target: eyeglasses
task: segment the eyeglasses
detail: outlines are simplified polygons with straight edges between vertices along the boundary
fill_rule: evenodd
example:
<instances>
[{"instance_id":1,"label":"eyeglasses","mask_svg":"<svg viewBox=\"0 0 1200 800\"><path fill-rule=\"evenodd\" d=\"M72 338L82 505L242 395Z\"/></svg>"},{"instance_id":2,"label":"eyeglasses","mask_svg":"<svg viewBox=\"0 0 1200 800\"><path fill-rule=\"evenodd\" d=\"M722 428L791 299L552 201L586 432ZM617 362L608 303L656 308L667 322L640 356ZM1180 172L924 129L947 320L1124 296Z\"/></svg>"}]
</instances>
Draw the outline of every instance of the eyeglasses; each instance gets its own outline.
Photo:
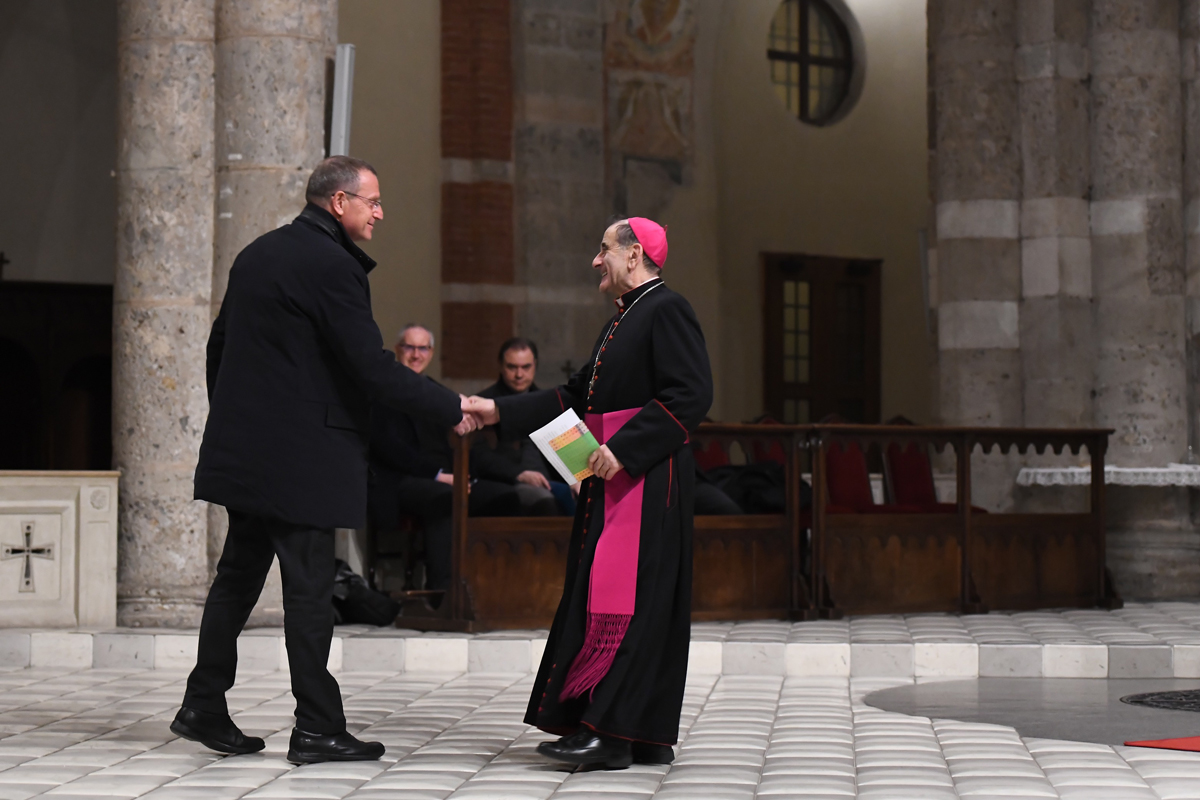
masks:
<instances>
[{"instance_id":1,"label":"eyeglasses","mask_svg":"<svg viewBox=\"0 0 1200 800\"><path fill-rule=\"evenodd\" d=\"M411 353L419 353L423 355L428 354L433 350L433 346L423 346L407 344L400 344L399 347L406 352Z\"/></svg>"},{"instance_id":2,"label":"eyeglasses","mask_svg":"<svg viewBox=\"0 0 1200 800\"><path fill-rule=\"evenodd\" d=\"M362 200L370 206L374 210L378 210L382 211L383 207L381 200L368 198L357 194L340 190L346 195L358 198Z\"/></svg>"}]
</instances>

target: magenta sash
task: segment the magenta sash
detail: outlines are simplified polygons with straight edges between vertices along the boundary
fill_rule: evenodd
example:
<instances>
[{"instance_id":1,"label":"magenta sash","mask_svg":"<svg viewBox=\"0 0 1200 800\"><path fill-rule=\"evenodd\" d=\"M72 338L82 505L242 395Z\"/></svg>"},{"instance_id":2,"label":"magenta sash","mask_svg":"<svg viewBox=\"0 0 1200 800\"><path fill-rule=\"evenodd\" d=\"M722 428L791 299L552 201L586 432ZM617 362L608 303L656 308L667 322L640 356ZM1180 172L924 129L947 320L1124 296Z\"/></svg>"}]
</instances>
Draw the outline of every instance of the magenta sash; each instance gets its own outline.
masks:
<instances>
[{"instance_id":1,"label":"magenta sash","mask_svg":"<svg viewBox=\"0 0 1200 800\"><path fill-rule=\"evenodd\" d=\"M635 608L638 558L642 516L643 478L634 478L622 469L611 479L604 482L604 521L590 573L587 621L583 646L568 670L559 700L581 696L594 689L609 670L629 625ZM584 421L599 443L605 443L641 409L631 409L603 414L587 414Z\"/></svg>"}]
</instances>

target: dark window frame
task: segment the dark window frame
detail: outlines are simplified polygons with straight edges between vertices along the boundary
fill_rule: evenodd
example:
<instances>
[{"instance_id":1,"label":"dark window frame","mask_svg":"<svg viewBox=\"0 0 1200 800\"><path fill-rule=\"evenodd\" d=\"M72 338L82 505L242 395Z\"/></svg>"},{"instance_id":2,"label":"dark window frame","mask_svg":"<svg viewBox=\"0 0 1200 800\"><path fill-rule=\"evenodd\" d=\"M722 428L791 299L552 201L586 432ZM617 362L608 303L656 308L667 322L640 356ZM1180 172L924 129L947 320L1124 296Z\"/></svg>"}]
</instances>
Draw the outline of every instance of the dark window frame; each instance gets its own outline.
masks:
<instances>
[{"instance_id":1,"label":"dark window frame","mask_svg":"<svg viewBox=\"0 0 1200 800\"><path fill-rule=\"evenodd\" d=\"M881 420L882 360L882 260L862 259L792 253L765 252L760 254L763 273L763 411L775 419L784 421L786 401L807 403L809 422L817 422L830 414L837 414L852 422L875 424ZM807 381L787 381L784 374L784 282L791 280L809 283L809 372ZM838 287L854 287L862 300L861 334L857 343L861 349L861 372L857 375L847 374L843 357L845 341L838 341Z\"/></svg>"},{"instance_id":2,"label":"dark window frame","mask_svg":"<svg viewBox=\"0 0 1200 800\"><path fill-rule=\"evenodd\" d=\"M850 96L850 87L855 67L853 41L847 26L838 13L824 0L782 0L782 4L795 5L799 14L799 37L800 51L796 53L768 48L767 55L769 62L782 62L788 65L795 64L799 65L799 103L798 118L809 125L822 126L834 121ZM813 118L809 113L809 66L823 66L845 70L845 79L842 85L842 95L826 114ZM816 56L809 54L809 7L817 7L817 15L829 20L847 55L843 58Z\"/></svg>"}]
</instances>

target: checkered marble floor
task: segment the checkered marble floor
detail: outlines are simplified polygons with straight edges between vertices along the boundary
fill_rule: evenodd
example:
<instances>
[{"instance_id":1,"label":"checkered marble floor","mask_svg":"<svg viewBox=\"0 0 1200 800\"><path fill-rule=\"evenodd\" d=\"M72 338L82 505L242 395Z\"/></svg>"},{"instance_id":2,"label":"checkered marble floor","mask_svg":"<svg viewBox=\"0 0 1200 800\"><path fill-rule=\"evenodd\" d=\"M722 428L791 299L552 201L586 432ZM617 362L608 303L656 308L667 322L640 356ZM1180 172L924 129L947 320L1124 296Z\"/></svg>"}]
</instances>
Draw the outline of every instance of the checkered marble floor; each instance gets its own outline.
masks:
<instances>
[{"instance_id":1,"label":"checkered marble floor","mask_svg":"<svg viewBox=\"0 0 1200 800\"><path fill-rule=\"evenodd\" d=\"M908 716L867 707L861 700L869 692L922 679L799 677L779 675L694 675L689 679L676 762L670 767L636 766L624 771L572 771L541 759L534 747L548 737L520 722L532 679L528 673L343 672L340 676L351 731L385 742L388 751L382 762L293 766L284 761L294 706L283 671L247 673L230 694L231 712L246 732L267 737L265 753L225 758L172 735L167 728L182 694L185 673L177 670L84 669L75 671L34 668L0 670L0 800L23 800L30 797L231 800L235 798L369 798L402 800L563 798L748 800L752 798L972 798L1076 798L1080 800L1200 798L1200 755L1020 737L1012 728Z\"/></svg>"}]
</instances>

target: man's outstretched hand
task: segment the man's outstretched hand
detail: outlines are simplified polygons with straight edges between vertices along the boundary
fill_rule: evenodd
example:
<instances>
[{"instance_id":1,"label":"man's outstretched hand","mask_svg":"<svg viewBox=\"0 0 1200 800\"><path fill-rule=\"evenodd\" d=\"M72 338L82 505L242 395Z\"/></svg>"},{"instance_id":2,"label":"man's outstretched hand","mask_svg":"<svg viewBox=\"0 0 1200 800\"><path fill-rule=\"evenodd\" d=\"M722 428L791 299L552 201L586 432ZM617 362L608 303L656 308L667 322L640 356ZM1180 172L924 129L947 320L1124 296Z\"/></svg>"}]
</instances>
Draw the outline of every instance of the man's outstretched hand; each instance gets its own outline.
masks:
<instances>
[{"instance_id":1,"label":"man's outstretched hand","mask_svg":"<svg viewBox=\"0 0 1200 800\"><path fill-rule=\"evenodd\" d=\"M472 416L476 421L479 427L499 423L499 412L494 400L477 396L473 396L463 400L462 407L463 412Z\"/></svg>"},{"instance_id":2,"label":"man's outstretched hand","mask_svg":"<svg viewBox=\"0 0 1200 800\"><path fill-rule=\"evenodd\" d=\"M473 398L468 398L460 394L461 410L463 414L462 419L453 429L456 434L463 436L484 426L471 414L469 406Z\"/></svg>"},{"instance_id":3,"label":"man's outstretched hand","mask_svg":"<svg viewBox=\"0 0 1200 800\"><path fill-rule=\"evenodd\" d=\"M468 414L464 414L461 421L453 428L454 432L460 436L464 436L469 433L482 427L472 415Z\"/></svg>"}]
</instances>

